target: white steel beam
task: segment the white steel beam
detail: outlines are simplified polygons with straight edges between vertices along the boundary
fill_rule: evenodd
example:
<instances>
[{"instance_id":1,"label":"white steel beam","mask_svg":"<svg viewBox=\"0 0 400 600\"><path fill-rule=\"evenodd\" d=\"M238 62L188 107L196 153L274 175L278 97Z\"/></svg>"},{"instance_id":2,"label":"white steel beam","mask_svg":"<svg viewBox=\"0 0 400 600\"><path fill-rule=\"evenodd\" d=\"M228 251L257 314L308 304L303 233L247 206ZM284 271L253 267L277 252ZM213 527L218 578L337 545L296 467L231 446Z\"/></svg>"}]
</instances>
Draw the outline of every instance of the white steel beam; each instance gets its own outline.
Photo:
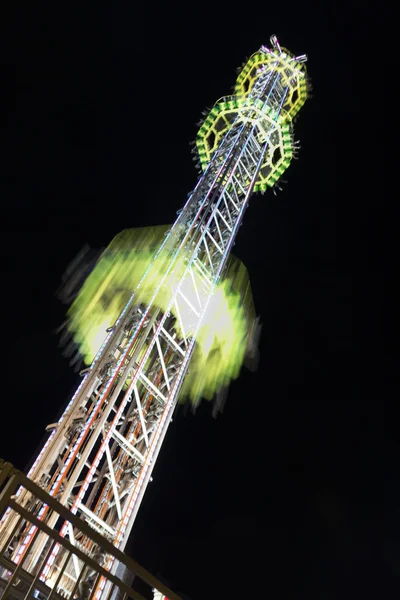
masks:
<instances>
[{"instance_id":1,"label":"white steel beam","mask_svg":"<svg viewBox=\"0 0 400 600\"><path fill-rule=\"evenodd\" d=\"M144 385L149 389L149 388L165 403L167 399L162 393L148 378L142 371L139 375L139 378Z\"/></svg>"},{"instance_id":2,"label":"white steel beam","mask_svg":"<svg viewBox=\"0 0 400 600\"><path fill-rule=\"evenodd\" d=\"M206 233L209 237L217 249L221 254L221 255L223 254L223 250L222 249L211 234L209 230L209 228L207 228Z\"/></svg>"},{"instance_id":3,"label":"white steel beam","mask_svg":"<svg viewBox=\"0 0 400 600\"><path fill-rule=\"evenodd\" d=\"M234 207L237 212L239 211L239 207L233 199L229 191L225 189L223 195L224 201L226 196L228 199ZM228 212L229 216L230 214L230 212L227 206ZM226 204L226 201L225 202Z\"/></svg>"},{"instance_id":4,"label":"white steel beam","mask_svg":"<svg viewBox=\"0 0 400 600\"><path fill-rule=\"evenodd\" d=\"M133 387L136 403L139 415L141 425L144 439L147 448L149 445L149 441L144 418L140 399L139 394L136 383L135 383Z\"/></svg>"},{"instance_id":5,"label":"white steel beam","mask_svg":"<svg viewBox=\"0 0 400 600\"><path fill-rule=\"evenodd\" d=\"M187 340L185 330L183 326L183 323L181 315L178 304L177 299L175 299L174 305L176 313L180 327L182 335L183 340L185 345L186 348L187 346Z\"/></svg>"},{"instance_id":6,"label":"white steel beam","mask_svg":"<svg viewBox=\"0 0 400 600\"><path fill-rule=\"evenodd\" d=\"M116 533L116 531L106 523L93 512L89 509L82 503L78 503L78 509L82 511L88 518L89 520L93 521L99 525L103 530L107 532L114 537Z\"/></svg>"},{"instance_id":7,"label":"white steel beam","mask_svg":"<svg viewBox=\"0 0 400 600\"><path fill-rule=\"evenodd\" d=\"M158 336L156 338L156 344L160 361L162 367L163 373L165 380L166 385L168 390L170 390L170 386L169 379L166 369L165 363L161 347Z\"/></svg>"},{"instance_id":8,"label":"white steel beam","mask_svg":"<svg viewBox=\"0 0 400 600\"><path fill-rule=\"evenodd\" d=\"M184 301L194 313L198 318L200 315L198 311L193 305L184 293L180 290L179 289L179 294Z\"/></svg>"},{"instance_id":9,"label":"white steel beam","mask_svg":"<svg viewBox=\"0 0 400 600\"><path fill-rule=\"evenodd\" d=\"M164 327L161 327L161 330L160 330L162 334L178 352L183 356L185 356L185 353L173 337L168 333Z\"/></svg>"},{"instance_id":10,"label":"white steel beam","mask_svg":"<svg viewBox=\"0 0 400 600\"><path fill-rule=\"evenodd\" d=\"M77 579L79 576L80 570L79 566L79 562L77 557L76 554L72 554L72 557L74 569L76 577ZM69 536L71 543L74 547L76 546L76 542L73 530L73 526L69 521L68 526L68 530Z\"/></svg>"},{"instance_id":11,"label":"white steel beam","mask_svg":"<svg viewBox=\"0 0 400 600\"><path fill-rule=\"evenodd\" d=\"M145 439L145 435L146 435L147 440L148 438L148 436L153 432L155 425L153 425L147 429L143 430L143 434L138 437L136 440L136 444L138 444L143 440ZM147 446L149 445L147 444L146 444ZM144 436L144 432L145 434Z\"/></svg>"},{"instance_id":12,"label":"white steel beam","mask_svg":"<svg viewBox=\"0 0 400 600\"><path fill-rule=\"evenodd\" d=\"M199 305L200 311L202 307L202 304L199 295L197 285L192 268L189 269L193 285L197 299Z\"/></svg>"},{"instance_id":13,"label":"white steel beam","mask_svg":"<svg viewBox=\"0 0 400 600\"><path fill-rule=\"evenodd\" d=\"M204 245L209 263L211 268L212 273L214 276L214 267L211 258L209 250L206 239L205 235L202 240L202 242Z\"/></svg>"},{"instance_id":14,"label":"white steel beam","mask_svg":"<svg viewBox=\"0 0 400 600\"><path fill-rule=\"evenodd\" d=\"M215 213L221 218L225 225L227 230L230 233L232 231L232 227L229 225L222 213L218 208ZM225 204L226 202L226 201L224 197L223 197ZM222 236L222 233L219 234Z\"/></svg>"},{"instance_id":15,"label":"white steel beam","mask_svg":"<svg viewBox=\"0 0 400 600\"><path fill-rule=\"evenodd\" d=\"M194 266L196 266L199 275L202 276L203 281L204 281L209 289L212 285L212 277L202 262L197 258L193 261Z\"/></svg>"},{"instance_id":16,"label":"white steel beam","mask_svg":"<svg viewBox=\"0 0 400 600\"><path fill-rule=\"evenodd\" d=\"M109 470L110 477L113 489L115 500L116 507L119 520L123 519L122 518L122 513L117 484L115 476L113 464L108 442L105 447L105 451Z\"/></svg>"},{"instance_id":17,"label":"white steel beam","mask_svg":"<svg viewBox=\"0 0 400 600\"><path fill-rule=\"evenodd\" d=\"M125 451L129 450L131 454L132 458L134 458L142 463L144 462L145 458L130 442L115 429L114 429L111 434L114 438L120 445Z\"/></svg>"}]
</instances>

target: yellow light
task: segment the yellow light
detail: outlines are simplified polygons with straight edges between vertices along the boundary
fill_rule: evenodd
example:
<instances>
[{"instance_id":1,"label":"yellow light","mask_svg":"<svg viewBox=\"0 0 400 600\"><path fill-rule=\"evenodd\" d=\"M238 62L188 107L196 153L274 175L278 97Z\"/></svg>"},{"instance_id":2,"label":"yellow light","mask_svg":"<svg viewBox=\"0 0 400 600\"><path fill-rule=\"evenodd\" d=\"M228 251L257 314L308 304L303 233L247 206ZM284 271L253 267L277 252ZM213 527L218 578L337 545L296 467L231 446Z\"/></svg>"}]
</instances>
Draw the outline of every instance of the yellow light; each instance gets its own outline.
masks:
<instances>
[{"instance_id":1,"label":"yellow light","mask_svg":"<svg viewBox=\"0 0 400 600\"><path fill-rule=\"evenodd\" d=\"M126 231L116 237L103 254L93 270L89 275L69 310L69 329L87 365L92 362L107 334L105 330L114 324L133 292L136 297L136 303L147 303L152 300L158 286L165 274L171 258L167 253L161 251L155 260L154 256L167 227L160 227ZM254 313L247 271L241 262L230 256L225 278L215 289L198 335L194 352L189 365L189 373L184 382L181 398L188 398L196 405L202 397L211 399L217 391L239 375L246 349L248 331L254 317ZM180 290L188 302L180 302L180 314L171 313L176 317L176 328L190 338L196 326L201 308L207 294L195 274L196 288L190 276L183 281ZM181 254L175 262L173 267L152 304L166 311L172 292L181 282L185 267L185 255ZM146 277L140 282L147 269Z\"/></svg>"},{"instance_id":2,"label":"yellow light","mask_svg":"<svg viewBox=\"0 0 400 600\"><path fill-rule=\"evenodd\" d=\"M229 384L231 380L238 377L244 359L247 343L248 324L239 294L232 289L230 280L224 280L217 288L211 300L202 326L197 337L197 343L190 362L189 371L182 389L181 399L189 398L192 403L196 405L203 398L211 400L217 391Z\"/></svg>"}]
</instances>

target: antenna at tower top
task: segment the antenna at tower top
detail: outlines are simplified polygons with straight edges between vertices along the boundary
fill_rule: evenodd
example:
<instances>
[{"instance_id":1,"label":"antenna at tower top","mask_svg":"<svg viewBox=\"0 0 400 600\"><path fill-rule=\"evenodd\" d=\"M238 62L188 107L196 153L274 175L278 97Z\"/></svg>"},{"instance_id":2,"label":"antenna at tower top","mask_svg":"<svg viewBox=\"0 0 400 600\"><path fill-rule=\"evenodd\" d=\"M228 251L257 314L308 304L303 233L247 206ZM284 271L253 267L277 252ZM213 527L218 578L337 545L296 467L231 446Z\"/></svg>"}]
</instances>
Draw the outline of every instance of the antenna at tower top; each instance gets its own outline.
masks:
<instances>
[{"instance_id":1,"label":"antenna at tower top","mask_svg":"<svg viewBox=\"0 0 400 600\"><path fill-rule=\"evenodd\" d=\"M270 42L273 48L279 51L279 55L282 51L280 46L276 35L271 35L270 40Z\"/></svg>"}]
</instances>

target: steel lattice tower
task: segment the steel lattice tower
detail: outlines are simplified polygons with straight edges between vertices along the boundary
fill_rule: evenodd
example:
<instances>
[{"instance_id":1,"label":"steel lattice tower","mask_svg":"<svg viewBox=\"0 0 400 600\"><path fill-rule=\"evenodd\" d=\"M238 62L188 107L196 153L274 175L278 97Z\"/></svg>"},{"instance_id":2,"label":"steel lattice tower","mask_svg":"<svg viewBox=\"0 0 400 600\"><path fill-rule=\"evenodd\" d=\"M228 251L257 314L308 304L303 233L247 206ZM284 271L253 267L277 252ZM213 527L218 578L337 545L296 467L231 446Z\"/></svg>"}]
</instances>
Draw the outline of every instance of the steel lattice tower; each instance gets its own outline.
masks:
<instances>
[{"instance_id":1,"label":"steel lattice tower","mask_svg":"<svg viewBox=\"0 0 400 600\"><path fill-rule=\"evenodd\" d=\"M200 327L216 285L224 276L228 257L252 193L275 186L296 152L291 122L307 98L306 55L295 56L279 45L276 36L271 36L271 50L263 46L241 68L236 82L235 95L222 98L207 115L197 135L196 148L202 172L195 187L155 256L154 262L161 253L168 258L165 270L149 302L138 304L134 294L115 323L60 419L53 427L48 439L30 469L28 477L121 550L125 547L169 424L187 371ZM22 558L32 571L43 553L45 542L32 544L35 528L27 527L15 536L11 551L13 562L18 563ZM85 536L75 540L73 527L66 521L60 524L49 512L49 506L43 502L35 507L35 514L51 528L56 526L62 536L68 536L72 543L85 547ZM40 578L48 582L63 559L63 549L57 544L48 557ZM182 255L184 259L179 278L169 289L166 308L161 309L157 299ZM0 539L7 537L13 526L13 516L7 513L3 518ZM183 312L191 315L191 331L185 331L181 318ZM117 563L103 556L104 567L114 573ZM57 583L59 589L70 592L72 584L65 578ZM100 598L104 590L100 579L91 597ZM18 498L21 505L28 506L31 499L26 491ZM95 556L100 549L91 548Z\"/></svg>"}]
</instances>

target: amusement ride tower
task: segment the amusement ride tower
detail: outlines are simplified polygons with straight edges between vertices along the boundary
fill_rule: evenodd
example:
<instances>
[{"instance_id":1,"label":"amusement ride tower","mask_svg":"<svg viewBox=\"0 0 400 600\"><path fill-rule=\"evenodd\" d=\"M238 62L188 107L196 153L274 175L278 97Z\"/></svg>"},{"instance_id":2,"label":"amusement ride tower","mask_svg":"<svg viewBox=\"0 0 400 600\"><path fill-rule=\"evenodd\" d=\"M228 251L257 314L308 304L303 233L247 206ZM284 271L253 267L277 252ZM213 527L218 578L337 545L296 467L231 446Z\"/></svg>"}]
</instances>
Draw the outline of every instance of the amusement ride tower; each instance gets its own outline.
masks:
<instances>
[{"instance_id":1,"label":"amusement ride tower","mask_svg":"<svg viewBox=\"0 0 400 600\"><path fill-rule=\"evenodd\" d=\"M276 37L271 36L271 49L263 46L240 69L233 95L221 98L207 115L198 132L195 149L199 158L202 173L172 227L163 233L162 239L131 290L130 298L114 323L109 326L104 340L90 364L82 373L82 381L58 422L48 426L49 437L30 469L27 478L120 551L124 549L183 386L203 327L213 325L212 303L217 289L230 269L230 252L252 193L275 187L297 150L291 122L307 98L306 55L295 56L280 46ZM73 557L62 571L68 552L60 543L50 544L38 523L43 523L93 558L108 572L116 574L119 562L71 522L51 508L51 503L34 497L33 492L19 487L12 501L34 515L34 521L19 519L10 507L4 511L0 528L0 546L11 566L20 565L63 598L105 598L107 583L104 575L94 578L80 572L80 556ZM243 343L250 351L255 328L250 323ZM17 577L10 565L3 578ZM6 589L9 596L13 588L9 582ZM40 598L44 593L37 591L33 595Z\"/></svg>"}]
</instances>

